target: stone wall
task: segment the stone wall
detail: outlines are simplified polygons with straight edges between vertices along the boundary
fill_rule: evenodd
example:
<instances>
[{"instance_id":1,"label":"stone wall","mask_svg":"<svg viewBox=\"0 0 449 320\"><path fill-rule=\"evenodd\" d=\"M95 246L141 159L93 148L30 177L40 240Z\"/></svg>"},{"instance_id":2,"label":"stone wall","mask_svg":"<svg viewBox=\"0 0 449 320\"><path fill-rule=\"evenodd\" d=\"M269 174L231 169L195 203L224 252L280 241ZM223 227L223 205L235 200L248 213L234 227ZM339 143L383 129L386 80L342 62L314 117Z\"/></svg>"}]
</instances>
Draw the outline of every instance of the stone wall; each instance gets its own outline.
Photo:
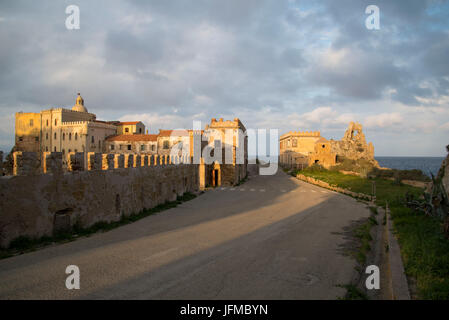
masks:
<instances>
[{"instance_id":1,"label":"stone wall","mask_svg":"<svg viewBox=\"0 0 449 320\"><path fill-rule=\"evenodd\" d=\"M345 158L355 160L366 160L372 163L375 167L380 167L374 157L374 147L372 143L367 143L365 136L362 129L362 125L358 123L351 122L342 139L337 141L331 140L331 151L337 155L337 163L339 158Z\"/></svg>"},{"instance_id":2,"label":"stone wall","mask_svg":"<svg viewBox=\"0 0 449 320\"><path fill-rule=\"evenodd\" d=\"M448 196L449 198L449 153L443 162L438 174L438 178L440 178ZM449 145L446 147L448 152L449 152Z\"/></svg>"},{"instance_id":3,"label":"stone wall","mask_svg":"<svg viewBox=\"0 0 449 320\"><path fill-rule=\"evenodd\" d=\"M180 163L182 159L156 158L152 156L126 157L130 166L126 167L123 155L110 155L90 153L86 155L78 153L69 155L69 171L62 171L62 158L60 153L45 153L43 157L44 166L37 165L40 161L34 153L18 152L13 155L16 161L14 167L15 176L0 176L0 247L7 247L11 241L21 235L36 238L46 235L51 236L54 232L69 228L75 224L88 227L100 221L119 221L122 215L128 215L152 208L167 201L172 201L185 192L195 192L199 188L198 165ZM89 162L87 166L83 165L85 161Z\"/></svg>"},{"instance_id":4,"label":"stone wall","mask_svg":"<svg viewBox=\"0 0 449 320\"><path fill-rule=\"evenodd\" d=\"M295 175L298 179L308 183L316 185L327 189L341 193L357 198L366 200L371 201L373 200L372 196L366 194L353 192L349 190L338 187L330 184L324 181L319 180L300 174Z\"/></svg>"}]
</instances>

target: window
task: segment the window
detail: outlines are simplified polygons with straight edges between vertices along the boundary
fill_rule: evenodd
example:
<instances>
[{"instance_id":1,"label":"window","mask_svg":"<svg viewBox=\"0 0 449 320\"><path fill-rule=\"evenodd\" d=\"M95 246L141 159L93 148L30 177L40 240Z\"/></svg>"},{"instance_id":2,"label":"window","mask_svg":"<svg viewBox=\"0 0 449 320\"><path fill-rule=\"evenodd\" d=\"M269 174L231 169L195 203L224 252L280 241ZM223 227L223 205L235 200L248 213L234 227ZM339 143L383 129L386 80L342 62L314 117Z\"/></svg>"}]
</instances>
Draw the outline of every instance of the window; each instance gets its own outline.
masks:
<instances>
[{"instance_id":1,"label":"window","mask_svg":"<svg viewBox=\"0 0 449 320\"><path fill-rule=\"evenodd\" d=\"M62 138L62 140L65 140L65 133L63 133Z\"/></svg>"},{"instance_id":2,"label":"window","mask_svg":"<svg viewBox=\"0 0 449 320\"><path fill-rule=\"evenodd\" d=\"M163 149L169 149L169 140L168 142L167 140L163 142Z\"/></svg>"},{"instance_id":3,"label":"window","mask_svg":"<svg viewBox=\"0 0 449 320\"><path fill-rule=\"evenodd\" d=\"M48 146L45 148L46 152L48 152Z\"/></svg>"},{"instance_id":4,"label":"window","mask_svg":"<svg viewBox=\"0 0 449 320\"><path fill-rule=\"evenodd\" d=\"M91 142L94 143L94 136L91 136Z\"/></svg>"},{"instance_id":5,"label":"window","mask_svg":"<svg viewBox=\"0 0 449 320\"><path fill-rule=\"evenodd\" d=\"M293 139L292 145L293 147L297 147L297 139Z\"/></svg>"},{"instance_id":6,"label":"window","mask_svg":"<svg viewBox=\"0 0 449 320\"><path fill-rule=\"evenodd\" d=\"M57 126L57 119L55 119L55 126Z\"/></svg>"},{"instance_id":7,"label":"window","mask_svg":"<svg viewBox=\"0 0 449 320\"><path fill-rule=\"evenodd\" d=\"M77 149L75 149L74 151L76 154L77 150Z\"/></svg>"},{"instance_id":8,"label":"window","mask_svg":"<svg viewBox=\"0 0 449 320\"><path fill-rule=\"evenodd\" d=\"M71 140L72 136L71 132L70 134L69 132L69 140Z\"/></svg>"},{"instance_id":9,"label":"window","mask_svg":"<svg viewBox=\"0 0 449 320\"><path fill-rule=\"evenodd\" d=\"M125 128L125 132L128 133L129 132L129 128Z\"/></svg>"},{"instance_id":10,"label":"window","mask_svg":"<svg viewBox=\"0 0 449 320\"><path fill-rule=\"evenodd\" d=\"M19 137L19 141L23 141L23 137Z\"/></svg>"},{"instance_id":11,"label":"window","mask_svg":"<svg viewBox=\"0 0 449 320\"><path fill-rule=\"evenodd\" d=\"M29 126L32 127L33 127L34 123L33 124L33 119L30 119L29 122Z\"/></svg>"},{"instance_id":12,"label":"window","mask_svg":"<svg viewBox=\"0 0 449 320\"><path fill-rule=\"evenodd\" d=\"M146 147L145 149L146 146L142 144L140 147L141 152L142 151L145 151Z\"/></svg>"},{"instance_id":13,"label":"window","mask_svg":"<svg viewBox=\"0 0 449 320\"><path fill-rule=\"evenodd\" d=\"M78 134L76 132L75 134L75 140L79 139L78 138Z\"/></svg>"},{"instance_id":14,"label":"window","mask_svg":"<svg viewBox=\"0 0 449 320\"><path fill-rule=\"evenodd\" d=\"M65 149L62 149L62 153L64 156L65 152Z\"/></svg>"},{"instance_id":15,"label":"window","mask_svg":"<svg viewBox=\"0 0 449 320\"><path fill-rule=\"evenodd\" d=\"M114 150L115 148L115 147L112 143L110 146L110 150Z\"/></svg>"},{"instance_id":16,"label":"window","mask_svg":"<svg viewBox=\"0 0 449 320\"><path fill-rule=\"evenodd\" d=\"M155 145L153 145L155 144L151 145L151 150L154 151L155 151Z\"/></svg>"},{"instance_id":17,"label":"window","mask_svg":"<svg viewBox=\"0 0 449 320\"><path fill-rule=\"evenodd\" d=\"M140 127L139 129L139 133L142 133L142 129Z\"/></svg>"},{"instance_id":18,"label":"window","mask_svg":"<svg viewBox=\"0 0 449 320\"><path fill-rule=\"evenodd\" d=\"M54 139L57 139L57 133L55 131L54 135Z\"/></svg>"},{"instance_id":19,"label":"window","mask_svg":"<svg viewBox=\"0 0 449 320\"><path fill-rule=\"evenodd\" d=\"M39 137L35 137L35 141L38 142L39 141Z\"/></svg>"},{"instance_id":20,"label":"window","mask_svg":"<svg viewBox=\"0 0 449 320\"><path fill-rule=\"evenodd\" d=\"M131 145L128 145L127 148L129 150L131 150Z\"/></svg>"},{"instance_id":21,"label":"window","mask_svg":"<svg viewBox=\"0 0 449 320\"><path fill-rule=\"evenodd\" d=\"M47 132L46 135L46 140L48 140L49 136Z\"/></svg>"},{"instance_id":22,"label":"window","mask_svg":"<svg viewBox=\"0 0 449 320\"><path fill-rule=\"evenodd\" d=\"M56 152L56 145L54 148L54 152Z\"/></svg>"},{"instance_id":23,"label":"window","mask_svg":"<svg viewBox=\"0 0 449 320\"><path fill-rule=\"evenodd\" d=\"M49 125L49 120L47 118L46 122L47 128Z\"/></svg>"}]
</instances>

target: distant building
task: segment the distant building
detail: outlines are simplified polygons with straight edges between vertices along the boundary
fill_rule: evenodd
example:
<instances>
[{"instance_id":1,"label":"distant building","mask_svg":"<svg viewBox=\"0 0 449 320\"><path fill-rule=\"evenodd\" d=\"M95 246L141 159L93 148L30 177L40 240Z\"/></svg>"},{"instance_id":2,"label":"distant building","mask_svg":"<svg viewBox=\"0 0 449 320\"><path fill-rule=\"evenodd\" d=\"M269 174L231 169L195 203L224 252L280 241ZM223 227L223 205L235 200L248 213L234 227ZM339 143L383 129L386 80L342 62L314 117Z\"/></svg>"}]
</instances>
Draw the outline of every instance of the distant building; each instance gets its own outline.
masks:
<instances>
[{"instance_id":1,"label":"distant building","mask_svg":"<svg viewBox=\"0 0 449 320\"><path fill-rule=\"evenodd\" d=\"M121 153L154 154L158 153L158 134L123 134L121 135L116 135L108 137L105 142L106 146L107 153Z\"/></svg>"},{"instance_id":2,"label":"distant building","mask_svg":"<svg viewBox=\"0 0 449 320\"><path fill-rule=\"evenodd\" d=\"M61 152L65 154L69 152L102 152L105 150L104 145L105 138L109 136L117 133L117 126L111 123L96 120L96 115L88 112L87 108L84 105L84 101L80 94L78 94L75 105L71 109L55 108L44 110L39 113L16 113L15 126L15 146L17 151L52 152Z\"/></svg>"}]
</instances>

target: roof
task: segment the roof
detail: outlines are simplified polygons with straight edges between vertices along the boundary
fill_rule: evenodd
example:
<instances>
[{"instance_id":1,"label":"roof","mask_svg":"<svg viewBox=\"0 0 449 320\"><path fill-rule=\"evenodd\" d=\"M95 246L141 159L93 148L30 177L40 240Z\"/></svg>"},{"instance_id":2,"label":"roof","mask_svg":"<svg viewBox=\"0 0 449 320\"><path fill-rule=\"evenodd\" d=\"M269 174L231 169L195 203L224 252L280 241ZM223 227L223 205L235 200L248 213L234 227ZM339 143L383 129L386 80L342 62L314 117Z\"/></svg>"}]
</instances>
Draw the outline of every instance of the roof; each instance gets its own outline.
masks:
<instances>
[{"instance_id":1,"label":"roof","mask_svg":"<svg viewBox=\"0 0 449 320\"><path fill-rule=\"evenodd\" d=\"M134 125L142 122L138 121L133 121L131 122L118 122L117 125Z\"/></svg>"},{"instance_id":2,"label":"roof","mask_svg":"<svg viewBox=\"0 0 449 320\"><path fill-rule=\"evenodd\" d=\"M159 129L159 136L163 137L178 136L188 136L189 134L189 130L165 130Z\"/></svg>"},{"instance_id":3,"label":"roof","mask_svg":"<svg viewBox=\"0 0 449 320\"><path fill-rule=\"evenodd\" d=\"M158 135L156 134L129 134L127 135L117 135L111 136L106 139L106 141L157 141L157 139Z\"/></svg>"}]
</instances>

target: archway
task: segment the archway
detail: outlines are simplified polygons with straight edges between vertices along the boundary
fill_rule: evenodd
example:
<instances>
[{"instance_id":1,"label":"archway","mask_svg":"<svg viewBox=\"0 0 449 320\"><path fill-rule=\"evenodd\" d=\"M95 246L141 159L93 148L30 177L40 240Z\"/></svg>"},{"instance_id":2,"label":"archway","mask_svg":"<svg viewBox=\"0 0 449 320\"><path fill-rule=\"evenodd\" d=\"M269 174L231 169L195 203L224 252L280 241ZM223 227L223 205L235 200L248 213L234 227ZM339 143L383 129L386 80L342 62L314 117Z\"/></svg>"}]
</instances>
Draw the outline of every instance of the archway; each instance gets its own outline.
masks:
<instances>
[{"instance_id":1,"label":"archway","mask_svg":"<svg viewBox=\"0 0 449 320\"><path fill-rule=\"evenodd\" d=\"M215 162L213 167L212 174L212 186L215 187L220 186L221 184L221 167L219 163L217 162Z\"/></svg>"}]
</instances>

